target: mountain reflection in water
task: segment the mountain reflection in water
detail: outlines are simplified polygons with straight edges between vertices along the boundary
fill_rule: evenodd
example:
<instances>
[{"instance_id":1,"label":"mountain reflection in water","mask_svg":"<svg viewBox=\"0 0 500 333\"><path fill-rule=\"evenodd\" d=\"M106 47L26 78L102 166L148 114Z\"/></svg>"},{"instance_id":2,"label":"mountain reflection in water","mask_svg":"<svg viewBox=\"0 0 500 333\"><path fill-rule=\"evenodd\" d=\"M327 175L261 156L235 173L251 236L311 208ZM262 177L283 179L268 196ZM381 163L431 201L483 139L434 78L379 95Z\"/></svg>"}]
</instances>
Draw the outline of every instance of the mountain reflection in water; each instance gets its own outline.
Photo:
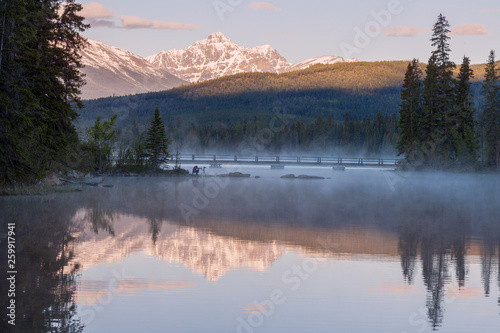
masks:
<instances>
[{"instance_id":1,"label":"mountain reflection in water","mask_svg":"<svg viewBox=\"0 0 500 333\"><path fill-rule=\"evenodd\" d=\"M481 294L488 298L499 293L500 283L499 247L500 243L500 223L497 215L500 203L499 177L490 175L463 175L423 174L400 179L395 186L384 172L363 172L346 174L319 181L249 179L225 180L206 178L194 181L157 178L109 179L115 188L87 188L81 193L57 194L31 198L0 198L2 227L11 221L16 223L17 239L17 330L31 332L85 332L85 322L77 310L78 306L96 304L104 301L110 288L107 281L81 278L81 273L109 264L118 263L138 253L149 258L181 266L215 284L233 271L245 268L261 272L269 271L290 250L303 257L344 261L401 262L400 286L387 285L382 288L391 293L401 292L421 294L416 286L421 276L425 290L425 316L432 330L442 329L446 306L452 298L477 297L480 291L472 284L471 265L480 264ZM135 295L138 290L153 290L166 294L191 291L197 288L196 283L164 277L128 278L124 275L112 288L116 295ZM2 317L2 333L10 328ZM255 313L255 306L250 304L245 311ZM9 287L2 278L2 294ZM6 247L2 244L2 255L6 255ZM1 306L8 306L3 297ZM1 271L7 271L4 263Z\"/></svg>"}]
</instances>

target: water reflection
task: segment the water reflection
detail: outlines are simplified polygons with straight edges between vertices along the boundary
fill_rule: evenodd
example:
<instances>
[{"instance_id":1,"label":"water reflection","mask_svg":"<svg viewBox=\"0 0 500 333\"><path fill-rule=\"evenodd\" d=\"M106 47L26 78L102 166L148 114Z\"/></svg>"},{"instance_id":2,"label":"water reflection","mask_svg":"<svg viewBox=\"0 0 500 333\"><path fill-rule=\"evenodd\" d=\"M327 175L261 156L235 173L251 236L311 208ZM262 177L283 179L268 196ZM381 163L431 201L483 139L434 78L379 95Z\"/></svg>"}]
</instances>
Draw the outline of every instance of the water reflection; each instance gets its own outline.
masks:
<instances>
[{"instance_id":1,"label":"water reflection","mask_svg":"<svg viewBox=\"0 0 500 333\"><path fill-rule=\"evenodd\" d=\"M422 267L422 276L427 289L427 309L429 322L434 330L441 326L443 319L447 285L452 284L450 270L453 265L459 288L459 292L466 287L467 275L469 271L466 259L468 254L480 255L481 264L481 275L485 297L489 297L491 276L495 269L500 270L498 252L500 241L500 225L497 219L478 221L470 217L470 213L459 207L448 211L445 206L440 206L441 210L423 211L415 217L408 218L399 223L399 250L403 275L407 284L413 284L416 265L420 260ZM477 233L472 232L477 229L482 230ZM453 291L449 297L455 297ZM500 289L500 273L499 275L499 291ZM420 251L420 258L417 257Z\"/></svg>"},{"instance_id":2,"label":"water reflection","mask_svg":"<svg viewBox=\"0 0 500 333\"><path fill-rule=\"evenodd\" d=\"M77 262L73 262L74 256L73 248L74 240L73 234L78 231L79 226L69 223L75 212L73 207L62 204L50 197L21 199L2 198L1 214L2 232L6 233L7 223L16 223L16 229L16 289L15 295L16 313L15 327L7 323L7 317L2 315L2 332L82 332L83 326L76 316L75 294L77 287L77 273L79 266ZM1 289L2 308L5 309L9 300L6 296L8 288L6 278L2 278L0 283ZM2 258L7 258L5 239L1 242L2 252ZM2 274L8 271L6 263L3 259L1 268Z\"/></svg>"},{"instance_id":3,"label":"water reflection","mask_svg":"<svg viewBox=\"0 0 500 333\"><path fill-rule=\"evenodd\" d=\"M94 233L98 234L100 230L114 236L115 232L113 226L113 211L108 208L103 208L100 198L90 198L89 203L90 209L86 210L86 215L82 220L88 222L92 225L92 229Z\"/></svg>"},{"instance_id":4,"label":"water reflection","mask_svg":"<svg viewBox=\"0 0 500 333\"><path fill-rule=\"evenodd\" d=\"M389 284L385 286L387 292L417 293L426 308L426 318L433 330L441 330L446 316L446 308L455 298L470 294L471 267L478 259L481 266L480 275L484 297L495 295L495 274L500 288L500 267L499 263L500 225L497 217L499 192L497 178L454 179L409 179L394 190L389 189L383 177L360 177L354 181L349 174L341 178L316 182L241 180L218 183L210 179L202 179L197 182L150 178L140 179L113 179L115 188L89 188L85 192L30 199L2 198L2 225L15 220L19 232L19 287L25 294L19 294L19 327L38 332L78 332L85 329L76 311L78 305L90 307L106 300L110 289L107 281L97 278L79 280L79 273L120 261L137 253L165 262L182 265L208 281L219 282L231 272L245 267L258 272L268 271L291 250L303 256L331 261L342 260L396 261L401 267L400 279L408 285ZM116 280L112 291L118 295L131 295L148 290L167 294L192 290L197 285L183 279L126 277ZM181 210L183 206L193 210L188 220ZM427 290L422 294L417 286L421 281ZM348 286L362 291L365 286Z\"/></svg>"}]
</instances>

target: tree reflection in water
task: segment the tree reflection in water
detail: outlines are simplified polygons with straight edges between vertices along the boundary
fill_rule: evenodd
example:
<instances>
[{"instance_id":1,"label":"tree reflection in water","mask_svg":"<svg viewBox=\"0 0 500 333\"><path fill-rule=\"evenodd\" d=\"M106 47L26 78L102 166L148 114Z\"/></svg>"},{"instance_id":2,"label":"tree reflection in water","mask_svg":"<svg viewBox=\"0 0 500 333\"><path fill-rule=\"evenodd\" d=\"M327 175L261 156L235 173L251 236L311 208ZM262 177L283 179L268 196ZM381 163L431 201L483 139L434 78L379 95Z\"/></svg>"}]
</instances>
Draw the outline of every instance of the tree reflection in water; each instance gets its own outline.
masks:
<instances>
[{"instance_id":1,"label":"tree reflection in water","mask_svg":"<svg viewBox=\"0 0 500 333\"><path fill-rule=\"evenodd\" d=\"M446 286L451 283L451 277L449 271L450 266L454 265L456 278L460 289L463 289L466 285L468 269L466 263L467 249L470 245L471 232L472 224L478 225L463 217L457 217L455 213L452 220L449 216L449 211L443 210L439 213L433 210L428 216L424 214L399 223L399 251L403 277L408 284L413 284L415 267L418 261L417 254L420 249L420 259L422 267L423 281L427 288L427 299L426 303L429 323L435 331L442 325L444 314L444 304L446 296ZM495 266L499 268L499 290L500 288L500 258L495 258L498 252L498 244L500 244L500 230L498 224L494 219L482 223L483 240L480 244L481 268L484 296L489 298L490 292L490 283L492 272Z\"/></svg>"},{"instance_id":2,"label":"tree reflection in water","mask_svg":"<svg viewBox=\"0 0 500 333\"><path fill-rule=\"evenodd\" d=\"M83 332L83 326L79 319L75 317L76 313L75 293L77 286L77 274L79 267L78 263L70 264L74 254L72 250L74 239L72 235L81 228L70 221L75 213L75 205L62 205L49 197L37 197L33 198L8 198L3 200L2 214L0 218L2 228L6 228L7 223L16 223L16 229L16 291L15 295L16 307L16 319L15 332ZM2 319L2 332L12 331L13 326L9 325L5 316ZM0 282L2 296L7 294L6 279L2 278ZM7 306L8 298L1 296L2 309ZM1 272L7 272L6 263L2 260ZM2 252L6 251L6 246L2 245ZM0 254L6 257L6 253Z\"/></svg>"}]
</instances>

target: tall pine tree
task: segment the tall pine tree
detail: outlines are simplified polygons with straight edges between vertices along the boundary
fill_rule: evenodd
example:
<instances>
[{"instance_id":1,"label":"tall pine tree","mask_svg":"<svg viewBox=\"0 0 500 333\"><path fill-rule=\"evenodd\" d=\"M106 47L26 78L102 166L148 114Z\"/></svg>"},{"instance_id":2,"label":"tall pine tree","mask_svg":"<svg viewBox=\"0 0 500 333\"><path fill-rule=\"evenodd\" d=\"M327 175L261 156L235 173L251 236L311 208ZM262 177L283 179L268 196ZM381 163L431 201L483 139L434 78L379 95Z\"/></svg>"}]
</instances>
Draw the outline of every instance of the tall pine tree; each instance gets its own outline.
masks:
<instances>
[{"instance_id":1,"label":"tall pine tree","mask_svg":"<svg viewBox=\"0 0 500 333\"><path fill-rule=\"evenodd\" d=\"M408 162L414 164L416 159L420 159L421 147L423 139L422 127L423 115L422 82L422 73L417 59L413 59L408 65L402 89L401 96L399 128L401 137L396 147L398 151L399 155L405 155Z\"/></svg>"},{"instance_id":2,"label":"tall pine tree","mask_svg":"<svg viewBox=\"0 0 500 333\"><path fill-rule=\"evenodd\" d=\"M482 120L484 137L485 135L483 162L486 166L500 168L500 81L500 70L496 67L495 56L495 51L491 50L486 68L485 79L483 88L484 106L484 110Z\"/></svg>"},{"instance_id":3,"label":"tall pine tree","mask_svg":"<svg viewBox=\"0 0 500 333\"><path fill-rule=\"evenodd\" d=\"M455 109L451 117L455 122L454 128L452 129L454 138L453 154L458 165L462 166L471 166L476 162L477 156L477 149L476 138L474 128L474 114L475 110L472 104L471 84L470 81L474 76L473 70L470 67L470 58L464 57L457 79L455 89Z\"/></svg>"},{"instance_id":4,"label":"tall pine tree","mask_svg":"<svg viewBox=\"0 0 500 333\"><path fill-rule=\"evenodd\" d=\"M425 165L434 164L435 157L437 146L440 142L442 134L440 126L440 115L438 111L438 90L439 92L437 74L438 70L435 57L432 54L426 67L426 76L423 82L423 94L424 112L421 123L422 139L422 146L423 162Z\"/></svg>"},{"instance_id":5,"label":"tall pine tree","mask_svg":"<svg viewBox=\"0 0 500 333\"><path fill-rule=\"evenodd\" d=\"M72 121L78 117L71 104L82 106L78 94L83 82L80 59L77 51L86 44L79 33L89 27L83 23L84 18L77 14L83 7L71 0L61 4L61 0L1 0L0 8L0 147L0 183L11 183L29 180L41 175L49 168L51 162L61 160L70 145L78 139Z\"/></svg>"},{"instance_id":6,"label":"tall pine tree","mask_svg":"<svg viewBox=\"0 0 500 333\"><path fill-rule=\"evenodd\" d=\"M157 171L161 169L161 165L167 163L168 159L170 158L169 149L170 140L167 137L164 124L161 118L159 109L160 108L156 107L150 126L147 131L146 146L145 144L146 155L151 165L153 171Z\"/></svg>"},{"instance_id":7,"label":"tall pine tree","mask_svg":"<svg viewBox=\"0 0 500 333\"><path fill-rule=\"evenodd\" d=\"M450 53L449 41L450 25L444 16L440 14L433 28L433 35L431 39L432 44L435 48L431 56L426 70L427 76L424 82L424 92L425 114L424 129L428 142L426 142L424 150L427 156L427 163L433 166L450 164L453 158L451 153L453 144L453 136L452 129L454 122L452 117L454 106L454 87L453 70L456 66L450 59L449 53Z\"/></svg>"}]
</instances>

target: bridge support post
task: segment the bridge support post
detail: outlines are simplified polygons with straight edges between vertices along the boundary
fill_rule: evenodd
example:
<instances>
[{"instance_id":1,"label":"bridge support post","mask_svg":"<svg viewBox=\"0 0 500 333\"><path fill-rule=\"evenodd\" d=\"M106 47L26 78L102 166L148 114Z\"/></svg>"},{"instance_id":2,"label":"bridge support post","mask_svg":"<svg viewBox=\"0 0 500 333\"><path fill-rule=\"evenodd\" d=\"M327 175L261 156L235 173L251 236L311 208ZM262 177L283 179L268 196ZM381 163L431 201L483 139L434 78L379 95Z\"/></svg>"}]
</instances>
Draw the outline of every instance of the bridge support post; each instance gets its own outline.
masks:
<instances>
[{"instance_id":1,"label":"bridge support post","mask_svg":"<svg viewBox=\"0 0 500 333\"><path fill-rule=\"evenodd\" d=\"M192 155L192 161L195 161L195 155Z\"/></svg>"},{"instance_id":2,"label":"bridge support post","mask_svg":"<svg viewBox=\"0 0 500 333\"><path fill-rule=\"evenodd\" d=\"M213 155L213 160L215 163L216 159L216 155Z\"/></svg>"},{"instance_id":3,"label":"bridge support post","mask_svg":"<svg viewBox=\"0 0 500 333\"><path fill-rule=\"evenodd\" d=\"M235 154L234 159L234 161L237 162L237 156Z\"/></svg>"},{"instance_id":4,"label":"bridge support post","mask_svg":"<svg viewBox=\"0 0 500 333\"><path fill-rule=\"evenodd\" d=\"M258 162L258 156L255 156L255 162Z\"/></svg>"}]
</instances>

